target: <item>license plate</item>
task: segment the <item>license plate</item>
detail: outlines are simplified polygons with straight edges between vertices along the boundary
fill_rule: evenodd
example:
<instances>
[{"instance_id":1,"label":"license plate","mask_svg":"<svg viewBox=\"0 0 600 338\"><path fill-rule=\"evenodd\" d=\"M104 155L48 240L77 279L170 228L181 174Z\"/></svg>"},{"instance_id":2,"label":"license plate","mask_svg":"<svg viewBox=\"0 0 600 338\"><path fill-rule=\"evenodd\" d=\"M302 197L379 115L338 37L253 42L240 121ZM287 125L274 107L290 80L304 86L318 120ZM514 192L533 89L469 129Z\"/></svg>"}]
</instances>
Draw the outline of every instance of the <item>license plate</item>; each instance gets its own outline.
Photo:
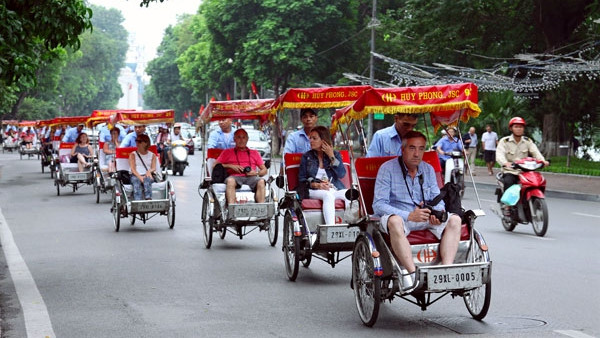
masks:
<instances>
[{"instance_id":1,"label":"license plate","mask_svg":"<svg viewBox=\"0 0 600 338\"><path fill-rule=\"evenodd\" d=\"M169 202L161 201L141 201L132 205L132 211L137 212L163 211L167 208L168 204L167 203Z\"/></svg>"},{"instance_id":2,"label":"license plate","mask_svg":"<svg viewBox=\"0 0 600 338\"><path fill-rule=\"evenodd\" d=\"M87 180L88 179L88 175L87 173L83 173L81 174L69 174L68 176L68 180L73 181Z\"/></svg>"},{"instance_id":3,"label":"license plate","mask_svg":"<svg viewBox=\"0 0 600 338\"><path fill-rule=\"evenodd\" d=\"M268 204L262 204L246 203L248 204L236 205L230 206L233 210L233 218L244 218L249 217L264 218L268 217Z\"/></svg>"},{"instance_id":4,"label":"license plate","mask_svg":"<svg viewBox=\"0 0 600 338\"><path fill-rule=\"evenodd\" d=\"M470 267L452 267L440 269L430 269L427 273L427 284L429 290L440 290L463 289L478 287L482 285L482 277L480 267L476 266Z\"/></svg>"},{"instance_id":5,"label":"license plate","mask_svg":"<svg viewBox=\"0 0 600 338\"><path fill-rule=\"evenodd\" d=\"M326 241L321 240L322 243L338 243L355 242L356 238L360 232L360 228L354 227L349 228L346 226L337 227L335 226L328 226L326 233Z\"/></svg>"}]
</instances>

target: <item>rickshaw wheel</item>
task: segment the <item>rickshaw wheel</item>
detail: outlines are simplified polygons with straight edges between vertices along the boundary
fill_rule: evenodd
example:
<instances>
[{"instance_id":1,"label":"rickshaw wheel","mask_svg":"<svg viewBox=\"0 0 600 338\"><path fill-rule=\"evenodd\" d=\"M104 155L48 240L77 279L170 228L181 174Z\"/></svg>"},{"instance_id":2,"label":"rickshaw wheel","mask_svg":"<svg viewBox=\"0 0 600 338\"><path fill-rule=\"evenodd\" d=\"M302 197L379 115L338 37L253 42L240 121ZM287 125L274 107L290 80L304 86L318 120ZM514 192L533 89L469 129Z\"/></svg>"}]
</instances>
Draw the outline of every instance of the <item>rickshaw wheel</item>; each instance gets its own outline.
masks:
<instances>
[{"instance_id":1,"label":"rickshaw wheel","mask_svg":"<svg viewBox=\"0 0 600 338\"><path fill-rule=\"evenodd\" d=\"M55 181L55 183L57 191L57 196L60 196L60 186L58 181Z\"/></svg>"},{"instance_id":2,"label":"rickshaw wheel","mask_svg":"<svg viewBox=\"0 0 600 338\"><path fill-rule=\"evenodd\" d=\"M381 299L381 283L380 278L374 275L374 266L370 248L366 237L361 237L356 243L353 251L352 262L352 281L356 304L359 315L363 323L369 327L373 326L377 320Z\"/></svg>"},{"instance_id":3,"label":"rickshaw wheel","mask_svg":"<svg viewBox=\"0 0 600 338\"><path fill-rule=\"evenodd\" d=\"M52 180L54 177L54 168L50 167L50 176Z\"/></svg>"},{"instance_id":4,"label":"rickshaw wheel","mask_svg":"<svg viewBox=\"0 0 600 338\"><path fill-rule=\"evenodd\" d=\"M132 225L134 225L136 221L136 217L135 214L131 214L129 215L130 219L130 225L134 226Z\"/></svg>"},{"instance_id":5,"label":"rickshaw wheel","mask_svg":"<svg viewBox=\"0 0 600 338\"><path fill-rule=\"evenodd\" d=\"M72 187L73 192L76 192L77 188L76 184L75 183Z\"/></svg>"},{"instance_id":6,"label":"rickshaw wheel","mask_svg":"<svg viewBox=\"0 0 600 338\"><path fill-rule=\"evenodd\" d=\"M43 163L41 163L41 170L43 174L45 170L45 167Z\"/></svg>"},{"instance_id":7,"label":"rickshaw wheel","mask_svg":"<svg viewBox=\"0 0 600 338\"><path fill-rule=\"evenodd\" d=\"M480 287L469 291L464 294L463 297L467 309L473 318L477 320L481 320L486 316L490 306L492 287L491 278L484 284ZM475 241L473 241L474 248L473 253L470 249L468 252L467 262L489 262L490 260L488 251L483 251ZM470 260L472 256L474 260Z\"/></svg>"},{"instance_id":8,"label":"rickshaw wheel","mask_svg":"<svg viewBox=\"0 0 600 338\"><path fill-rule=\"evenodd\" d=\"M175 224L175 202L172 198L172 196L170 196L170 203L169 208L167 214L167 221L170 229L174 229L173 228Z\"/></svg>"},{"instance_id":9,"label":"rickshaw wheel","mask_svg":"<svg viewBox=\"0 0 600 338\"><path fill-rule=\"evenodd\" d=\"M305 257L302 261L303 266L306 268L308 268L310 266L312 259L312 255L305 255Z\"/></svg>"},{"instance_id":10,"label":"rickshaw wheel","mask_svg":"<svg viewBox=\"0 0 600 338\"><path fill-rule=\"evenodd\" d=\"M535 234L538 236L543 237L547 231L548 223L548 210L547 205L544 199L536 197L532 197L531 206L531 220Z\"/></svg>"},{"instance_id":11,"label":"rickshaw wheel","mask_svg":"<svg viewBox=\"0 0 600 338\"><path fill-rule=\"evenodd\" d=\"M284 218L283 239L283 247L286 270L287 276L290 281L295 281L297 277L298 273L299 265L299 259L298 252L300 245L300 239L298 236L294 236L293 221L290 213L286 213Z\"/></svg>"},{"instance_id":12,"label":"rickshaw wheel","mask_svg":"<svg viewBox=\"0 0 600 338\"><path fill-rule=\"evenodd\" d=\"M278 237L279 225L279 215L277 212L274 217L273 221L270 222L268 230L268 234L269 242L271 246L275 246L277 242Z\"/></svg>"},{"instance_id":13,"label":"rickshaw wheel","mask_svg":"<svg viewBox=\"0 0 600 338\"><path fill-rule=\"evenodd\" d=\"M204 234L204 240L205 246L208 250L211 247L213 234L213 222L212 217L214 204L210 202L210 193L207 191L204 195L203 199L202 210L202 219Z\"/></svg>"},{"instance_id":14,"label":"rickshaw wheel","mask_svg":"<svg viewBox=\"0 0 600 338\"><path fill-rule=\"evenodd\" d=\"M96 203L98 204L100 200L100 186L98 182L98 178L95 178L93 184L94 192L96 195Z\"/></svg>"},{"instance_id":15,"label":"rickshaw wheel","mask_svg":"<svg viewBox=\"0 0 600 338\"><path fill-rule=\"evenodd\" d=\"M117 232L119 232L120 226L120 206L116 201L116 195L114 191L113 192L112 212L113 214L113 221L116 233Z\"/></svg>"},{"instance_id":16,"label":"rickshaw wheel","mask_svg":"<svg viewBox=\"0 0 600 338\"><path fill-rule=\"evenodd\" d=\"M224 239L226 235L227 232L225 227L221 227L223 228L217 230L217 232L219 235L220 239Z\"/></svg>"}]
</instances>

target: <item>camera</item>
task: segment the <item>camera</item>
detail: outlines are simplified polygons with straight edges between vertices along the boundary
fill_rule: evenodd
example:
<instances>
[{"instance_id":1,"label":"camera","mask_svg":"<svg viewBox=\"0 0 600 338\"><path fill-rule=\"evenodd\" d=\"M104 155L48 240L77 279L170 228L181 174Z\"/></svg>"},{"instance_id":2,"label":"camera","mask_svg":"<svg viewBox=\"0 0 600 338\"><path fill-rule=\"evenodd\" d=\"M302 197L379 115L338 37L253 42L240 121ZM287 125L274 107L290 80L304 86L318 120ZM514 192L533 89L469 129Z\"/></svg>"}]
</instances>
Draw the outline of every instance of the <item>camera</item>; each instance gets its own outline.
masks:
<instances>
[{"instance_id":1,"label":"camera","mask_svg":"<svg viewBox=\"0 0 600 338\"><path fill-rule=\"evenodd\" d=\"M244 166L243 172L247 174L248 173L250 173L252 169L251 168L250 166L246 166L245 168Z\"/></svg>"},{"instance_id":2,"label":"camera","mask_svg":"<svg viewBox=\"0 0 600 338\"><path fill-rule=\"evenodd\" d=\"M426 204L422 207L428 209L429 209L431 213L431 215L435 216L441 223L446 222L448 218L448 213L444 211L435 210L432 206Z\"/></svg>"}]
</instances>

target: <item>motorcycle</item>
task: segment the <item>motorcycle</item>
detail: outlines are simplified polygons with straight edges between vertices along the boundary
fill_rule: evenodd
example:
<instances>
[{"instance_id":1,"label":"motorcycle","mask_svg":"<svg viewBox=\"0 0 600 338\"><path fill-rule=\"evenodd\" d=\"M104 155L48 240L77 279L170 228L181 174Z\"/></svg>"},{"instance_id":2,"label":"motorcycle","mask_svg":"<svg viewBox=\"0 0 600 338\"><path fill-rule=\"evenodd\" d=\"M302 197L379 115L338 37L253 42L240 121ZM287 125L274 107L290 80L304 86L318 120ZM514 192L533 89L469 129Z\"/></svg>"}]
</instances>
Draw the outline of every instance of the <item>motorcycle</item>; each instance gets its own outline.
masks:
<instances>
[{"instance_id":1,"label":"motorcycle","mask_svg":"<svg viewBox=\"0 0 600 338\"><path fill-rule=\"evenodd\" d=\"M501 217L503 226L506 231L513 231L515 227L518 223L524 224L531 223L534 231L537 236L543 237L547 231L548 223L548 209L545 200L545 195L546 181L542 174L536 171L544 166L544 162L530 157L514 161L511 168L522 170L519 176L519 183L521 187L516 204L509 207L500 201L501 197L504 193L504 188L502 178L502 172L497 174L498 187L496 193L501 212L499 215Z\"/></svg>"},{"instance_id":2,"label":"motorcycle","mask_svg":"<svg viewBox=\"0 0 600 338\"><path fill-rule=\"evenodd\" d=\"M172 171L173 169L173 175L177 175L178 171L182 177L185 167L189 165L187 160L189 151L187 146L186 141L182 140L172 141L171 147L171 151L173 160Z\"/></svg>"},{"instance_id":3,"label":"motorcycle","mask_svg":"<svg viewBox=\"0 0 600 338\"><path fill-rule=\"evenodd\" d=\"M450 153L451 158L446 161L445 167L444 184L450 182L451 182L460 186L460 193L461 199L464 195L465 190L464 167L464 160L461 151L455 150Z\"/></svg>"}]
</instances>

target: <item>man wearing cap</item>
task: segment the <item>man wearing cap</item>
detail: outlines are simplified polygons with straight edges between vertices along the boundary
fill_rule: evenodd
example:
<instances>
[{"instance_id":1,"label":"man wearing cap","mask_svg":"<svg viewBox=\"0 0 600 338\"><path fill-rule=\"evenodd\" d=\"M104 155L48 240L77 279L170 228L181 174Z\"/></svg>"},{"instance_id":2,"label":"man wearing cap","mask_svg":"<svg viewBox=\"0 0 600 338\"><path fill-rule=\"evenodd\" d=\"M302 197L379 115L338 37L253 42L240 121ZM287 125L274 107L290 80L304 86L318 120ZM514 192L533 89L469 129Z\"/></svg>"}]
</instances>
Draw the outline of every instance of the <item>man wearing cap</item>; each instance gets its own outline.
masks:
<instances>
[{"instance_id":1,"label":"man wearing cap","mask_svg":"<svg viewBox=\"0 0 600 338\"><path fill-rule=\"evenodd\" d=\"M318 121L318 117L314 110L309 108L305 108L300 111L303 128L288 135L286 140L284 149L283 153L284 159L286 153L305 153L311 150L310 142L309 137L310 131L316 126Z\"/></svg>"},{"instance_id":2,"label":"man wearing cap","mask_svg":"<svg viewBox=\"0 0 600 338\"><path fill-rule=\"evenodd\" d=\"M116 114L114 114L109 117L109 122L102 127L99 131L99 141L102 142L107 142L111 141L111 135L110 130L114 127L118 128L120 132L118 142L122 142L122 141L125 137L127 134L124 128L120 125L116 123Z\"/></svg>"},{"instance_id":3,"label":"man wearing cap","mask_svg":"<svg viewBox=\"0 0 600 338\"><path fill-rule=\"evenodd\" d=\"M146 126L144 125L136 125L134 128L134 132L127 134L123 140L120 145L120 147L136 147L136 140L138 136L139 135L146 134Z\"/></svg>"},{"instance_id":4,"label":"man wearing cap","mask_svg":"<svg viewBox=\"0 0 600 338\"><path fill-rule=\"evenodd\" d=\"M394 115L394 124L391 126L377 131L373 136L367 152L367 157L398 156L402 155L402 137L416 126L417 122L417 114L401 114L399 113Z\"/></svg>"},{"instance_id":5,"label":"man wearing cap","mask_svg":"<svg viewBox=\"0 0 600 338\"><path fill-rule=\"evenodd\" d=\"M268 170L265 165L258 151L247 148L248 134L244 129L237 129L234 134L235 147L223 150L216 161L215 165L220 163L227 171L228 176L225 181L226 185L226 199L229 204L234 204L236 201L235 190L243 185L248 185L255 194L255 199L257 203L265 203L265 180L260 177L266 175Z\"/></svg>"},{"instance_id":6,"label":"man wearing cap","mask_svg":"<svg viewBox=\"0 0 600 338\"><path fill-rule=\"evenodd\" d=\"M83 123L79 123L76 128L71 128L67 130L62 140L62 142L75 142L77 138L82 131L85 125Z\"/></svg>"},{"instance_id":7,"label":"man wearing cap","mask_svg":"<svg viewBox=\"0 0 600 338\"><path fill-rule=\"evenodd\" d=\"M232 120L229 118L218 121L220 128L211 132L208 140L207 147L212 148L225 149L232 148L236 145L233 139L235 128L232 127Z\"/></svg>"}]
</instances>

